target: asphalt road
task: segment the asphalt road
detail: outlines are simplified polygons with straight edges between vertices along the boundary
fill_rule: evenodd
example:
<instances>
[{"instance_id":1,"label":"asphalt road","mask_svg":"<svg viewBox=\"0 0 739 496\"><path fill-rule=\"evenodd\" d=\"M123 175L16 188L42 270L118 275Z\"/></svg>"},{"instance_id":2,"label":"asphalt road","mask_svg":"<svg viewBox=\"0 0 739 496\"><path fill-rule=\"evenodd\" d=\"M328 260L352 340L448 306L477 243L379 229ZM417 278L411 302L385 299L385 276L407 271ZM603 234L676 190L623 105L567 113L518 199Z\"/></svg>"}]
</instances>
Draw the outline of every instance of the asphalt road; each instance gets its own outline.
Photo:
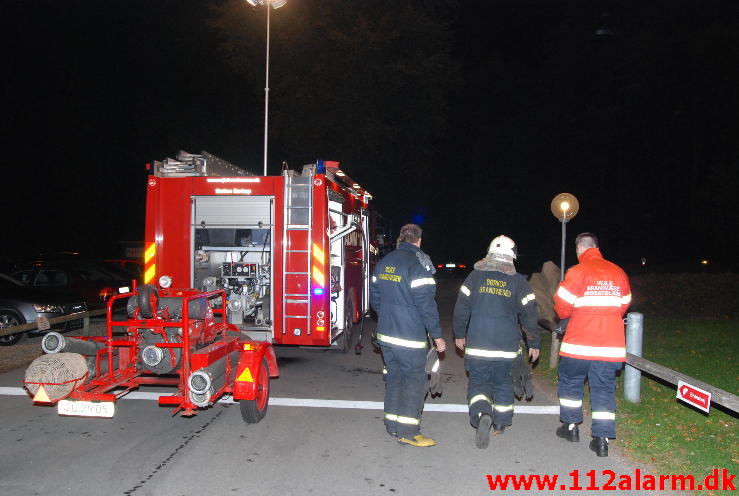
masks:
<instances>
[{"instance_id":1,"label":"asphalt road","mask_svg":"<svg viewBox=\"0 0 739 496\"><path fill-rule=\"evenodd\" d=\"M58 417L54 408L33 406L29 397L18 395L24 370L18 369L0 376L0 495L163 495L240 494L283 495L287 494L354 495L396 494L415 495L492 493L487 475L559 475L554 490L542 490L541 494L594 494L598 491L571 490L573 469L580 470L580 487L588 487L587 471L594 469L598 486L608 481L602 470L612 470L617 477L633 473L636 466L622 457L615 442L609 458L598 458L587 449L588 432L582 431L579 445L556 439L557 414L516 413L513 426L492 439L489 449L477 450L464 408L466 400L466 381L462 358L449 352L442 363L444 394L428 402L421 430L438 441L437 447L417 448L400 445L383 430L381 405L383 390L381 358L366 340L363 355L278 348L281 376L271 382L271 402L266 418L258 424L243 423L237 403L221 403L190 418L172 416L170 410L149 399L125 399L118 402L113 420ZM439 303L449 344L451 340L449 320L459 280L440 280ZM556 406L556 396L551 386L537 382L534 400L517 406ZM295 406L296 399L341 400L348 402L317 407ZM607 491L612 494L655 494L649 491ZM538 491L533 490L511 491L520 495Z\"/></svg>"}]
</instances>

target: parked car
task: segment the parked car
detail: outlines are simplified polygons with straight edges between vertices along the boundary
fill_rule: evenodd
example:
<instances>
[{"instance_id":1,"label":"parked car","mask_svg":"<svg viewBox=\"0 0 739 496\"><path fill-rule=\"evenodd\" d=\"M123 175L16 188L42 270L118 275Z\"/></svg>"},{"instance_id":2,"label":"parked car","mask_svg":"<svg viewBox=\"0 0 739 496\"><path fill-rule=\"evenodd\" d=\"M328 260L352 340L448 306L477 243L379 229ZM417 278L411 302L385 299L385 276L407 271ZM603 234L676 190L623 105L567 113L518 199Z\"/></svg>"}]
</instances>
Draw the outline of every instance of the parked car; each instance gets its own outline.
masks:
<instances>
[{"instance_id":1,"label":"parked car","mask_svg":"<svg viewBox=\"0 0 739 496\"><path fill-rule=\"evenodd\" d=\"M141 260L135 259L106 259L102 261L110 266L121 269L131 274L132 278L141 279L143 278L144 270L144 264Z\"/></svg>"},{"instance_id":2,"label":"parked car","mask_svg":"<svg viewBox=\"0 0 739 496\"><path fill-rule=\"evenodd\" d=\"M43 289L26 286L19 281L5 274L0 273L0 330L10 327L33 322L39 317L52 318L86 311L87 307L82 297L73 295L64 295L53 293ZM46 331L33 330L5 336L0 336L0 346L6 346L13 345L21 341L29 334L38 334ZM52 325L53 330L69 331L82 328L84 324L83 318Z\"/></svg>"},{"instance_id":3,"label":"parked car","mask_svg":"<svg viewBox=\"0 0 739 496\"><path fill-rule=\"evenodd\" d=\"M122 269L110 266L100 261L71 259L67 260L37 261L31 266L10 274L15 278L27 285L39 288L43 288L51 292L82 295L90 309L104 307L110 297L119 293L124 293L130 290L133 277Z\"/></svg>"},{"instance_id":4,"label":"parked car","mask_svg":"<svg viewBox=\"0 0 739 496\"><path fill-rule=\"evenodd\" d=\"M462 273L467 270L467 265L459 263L452 262L448 262L444 264L437 264L437 273L458 274Z\"/></svg>"}]
</instances>

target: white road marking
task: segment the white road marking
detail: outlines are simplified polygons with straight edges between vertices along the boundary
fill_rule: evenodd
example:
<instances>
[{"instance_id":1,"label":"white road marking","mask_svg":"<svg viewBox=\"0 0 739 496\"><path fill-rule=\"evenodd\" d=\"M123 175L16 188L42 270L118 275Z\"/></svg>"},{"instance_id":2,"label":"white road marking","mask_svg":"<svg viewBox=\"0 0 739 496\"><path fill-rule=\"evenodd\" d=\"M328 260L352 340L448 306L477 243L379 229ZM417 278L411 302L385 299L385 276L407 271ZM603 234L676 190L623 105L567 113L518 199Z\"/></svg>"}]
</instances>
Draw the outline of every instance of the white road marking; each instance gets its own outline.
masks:
<instances>
[{"instance_id":1,"label":"white road marking","mask_svg":"<svg viewBox=\"0 0 739 496\"><path fill-rule=\"evenodd\" d=\"M11 396L29 396L29 394L24 388L12 387L0 387L0 395Z\"/></svg>"},{"instance_id":2,"label":"white road marking","mask_svg":"<svg viewBox=\"0 0 739 496\"><path fill-rule=\"evenodd\" d=\"M371 401L330 400L302 398L273 398L269 400L269 406L284 406L301 407L347 409L384 410L383 402ZM514 412L520 414L559 414L559 405L550 406L522 405L514 405ZM433 412L468 413L468 406L464 404L446 404L426 403L423 411ZM120 398L128 400L157 400L162 393L133 391ZM29 396L25 388L15 387L0 387L0 396ZM220 403L236 403L230 396L220 399Z\"/></svg>"}]
</instances>

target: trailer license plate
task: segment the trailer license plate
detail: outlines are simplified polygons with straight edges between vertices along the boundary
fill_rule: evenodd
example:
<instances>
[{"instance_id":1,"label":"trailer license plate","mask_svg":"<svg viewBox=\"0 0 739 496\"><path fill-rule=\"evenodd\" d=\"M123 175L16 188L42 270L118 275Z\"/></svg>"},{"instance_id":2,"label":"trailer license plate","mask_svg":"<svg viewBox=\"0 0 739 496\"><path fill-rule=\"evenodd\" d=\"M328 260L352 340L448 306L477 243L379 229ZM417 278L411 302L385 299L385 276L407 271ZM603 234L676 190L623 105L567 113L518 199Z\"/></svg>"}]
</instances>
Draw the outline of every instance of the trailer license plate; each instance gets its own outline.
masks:
<instances>
[{"instance_id":1,"label":"trailer license plate","mask_svg":"<svg viewBox=\"0 0 739 496\"><path fill-rule=\"evenodd\" d=\"M69 400L62 400L58 402L58 414L70 416L97 417L111 418L114 416L115 406L113 402L98 402Z\"/></svg>"}]
</instances>

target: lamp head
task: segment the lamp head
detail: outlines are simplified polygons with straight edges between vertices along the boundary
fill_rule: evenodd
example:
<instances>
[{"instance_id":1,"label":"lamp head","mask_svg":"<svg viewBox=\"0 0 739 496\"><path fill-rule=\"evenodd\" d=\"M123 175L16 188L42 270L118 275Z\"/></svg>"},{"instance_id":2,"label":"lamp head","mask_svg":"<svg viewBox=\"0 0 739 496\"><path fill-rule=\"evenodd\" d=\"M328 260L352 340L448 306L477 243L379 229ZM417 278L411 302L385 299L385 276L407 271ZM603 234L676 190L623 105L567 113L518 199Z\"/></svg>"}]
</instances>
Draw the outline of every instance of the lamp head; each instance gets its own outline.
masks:
<instances>
[{"instance_id":1,"label":"lamp head","mask_svg":"<svg viewBox=\"0 0 739 496\"><path fill-rule=\"evenodd\" d=\"M256 7L260 5L265 5L270 6L274 9L280 8L286 4L288 0L246 0L251 6Z\"/></svg>"},{"instance_id":2,"label":"lamp head","mask_svg":"<svg viewBox=\"0 0 739 496\"><path fill-rule=\"evenodd\" d=\"M550 206L552 214L561 222L566 222L575 217L579 210L579 203L576 197L569 193L561 193L553 199Z\"/></svg>"}]
</instances>

